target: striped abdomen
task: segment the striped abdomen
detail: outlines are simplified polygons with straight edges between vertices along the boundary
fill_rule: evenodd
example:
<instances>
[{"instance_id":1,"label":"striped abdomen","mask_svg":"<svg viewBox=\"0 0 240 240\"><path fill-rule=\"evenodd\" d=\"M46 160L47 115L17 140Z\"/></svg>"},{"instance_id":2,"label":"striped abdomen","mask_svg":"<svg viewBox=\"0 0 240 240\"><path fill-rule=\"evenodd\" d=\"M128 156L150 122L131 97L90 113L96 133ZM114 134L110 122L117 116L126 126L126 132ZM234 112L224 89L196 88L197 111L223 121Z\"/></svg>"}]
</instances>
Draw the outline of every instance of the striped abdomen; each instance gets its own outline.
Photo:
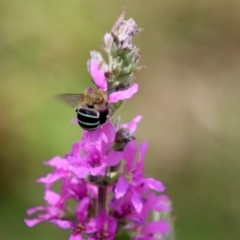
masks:
<instances>
[{"instance_id":1,"label":"striped abdomen","mask_svg":"<svg viewBox=\"0 0 240 240\"><path fill-rule=\"evenodd\" d=\"M91 131L96 130L100 125L104 124L107 120L109 110L107 109L104 111L99 112L93 109L81 108L77 108L76 111L77 113L78 123L84 130Z\"/></svg>"}]
</instances>

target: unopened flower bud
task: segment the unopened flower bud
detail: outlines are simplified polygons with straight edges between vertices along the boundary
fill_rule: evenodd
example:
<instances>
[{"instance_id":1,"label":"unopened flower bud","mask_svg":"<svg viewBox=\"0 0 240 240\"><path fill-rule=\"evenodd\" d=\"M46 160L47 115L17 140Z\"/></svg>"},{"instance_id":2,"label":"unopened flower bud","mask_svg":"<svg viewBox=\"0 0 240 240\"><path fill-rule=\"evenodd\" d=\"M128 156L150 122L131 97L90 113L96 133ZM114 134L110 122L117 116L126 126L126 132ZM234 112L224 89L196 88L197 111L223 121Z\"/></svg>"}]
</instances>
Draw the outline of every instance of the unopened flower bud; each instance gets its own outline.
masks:
<instances>
[{"instance_id":1,"label":"unopened flower bud","mask_svg":"<svg viewBox=\"0 0 240 240\"><path fill-rule=\"evenodd\" d=\"M112 34L108 33L107 32L104 36L102 44L103 49L108 53L110 53L112 49L113 42L114 40Z\"/></svg>"},{"instance_id":2,"label":"unopened flower bud","mask_svg":"<svg viewBox=\"0 0 240 240\"><path fill-rule=\"evenodd\" d=\"M123 151L125 147L130 141L135 139L135 137L134 137L132 132L127 128L122 128L118 130L115 137L115 140L113 144L113 149L116 151Z\"/></svg>"}]
</instances>

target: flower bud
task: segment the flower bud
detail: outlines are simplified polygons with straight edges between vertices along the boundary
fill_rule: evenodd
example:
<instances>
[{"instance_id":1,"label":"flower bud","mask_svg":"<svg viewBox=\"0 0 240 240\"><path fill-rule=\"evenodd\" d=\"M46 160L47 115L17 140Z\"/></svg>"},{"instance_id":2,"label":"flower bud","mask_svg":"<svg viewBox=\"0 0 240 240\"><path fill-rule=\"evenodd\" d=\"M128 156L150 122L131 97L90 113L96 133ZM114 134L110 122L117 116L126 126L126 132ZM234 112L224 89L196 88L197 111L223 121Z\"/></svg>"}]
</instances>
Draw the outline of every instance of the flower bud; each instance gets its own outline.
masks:
<instances>
[{"instance_id":1,"label":"flower bud","mask_svg":"<svg viewBox=\"0 0 240 240\"><path fill-rule=\"evenodd\" d=\"M112 34L108 33L107 32L104 36L102 44L103 49L108 53L110 53L112 49L114 39L113 38Z\"/></svg>"},{"instance_id":2,"label":"flower bud","mask_svg":"<svg viewBox=\"0 0 240 240\"><path fill-rule=\"evenodd\" d=\"M98 52L93 50L93 51L90 52L90 57L91 57L89 61L88 62L88 69L90 69L90 64L91 66L92 62L96 62L98 65L100 70L102 70L104 72L108 72L108 66L102 56L101 53Z\"/></svg>"},{"instance_id":3,"label":"flower bud","mask_svg":"<svg viewBox=\"0 0 240 240\"><path fill-rule=\"evenodd\" d=\"M123 151L125 147L130 141L135 139L135 137L134 137L132 132L127 128L122 128L118 130L115 137L115 140L113 144L113 149L116 151Z\"/></svg>"}]
</instances>

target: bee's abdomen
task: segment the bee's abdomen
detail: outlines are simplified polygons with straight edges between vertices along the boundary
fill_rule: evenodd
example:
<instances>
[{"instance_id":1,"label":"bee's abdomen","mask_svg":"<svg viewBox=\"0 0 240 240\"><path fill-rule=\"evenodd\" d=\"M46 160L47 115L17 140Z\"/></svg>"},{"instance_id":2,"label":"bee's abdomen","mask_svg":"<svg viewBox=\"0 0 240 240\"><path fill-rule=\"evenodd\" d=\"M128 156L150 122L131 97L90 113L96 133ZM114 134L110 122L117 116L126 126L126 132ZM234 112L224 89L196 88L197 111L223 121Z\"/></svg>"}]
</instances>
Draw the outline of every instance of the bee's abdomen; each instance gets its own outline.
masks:
<instances>
[{"instance_id":1,"label":"bee's abdomen","mask_svg":"<svg viewBox=\"0 0 240 240\"><path fill-rule=\"evenodd\" d=\"M107 109L105 110L100 112L99 121L100 119L100 125L104 124L107 120L108 118L109 113L109 109Z\"/></svg>"},{"instance_id":2,"label":"bee's abdomen","mask_svg":"<svg viewBox=\"0 0 240 240\"><path fill-rule=\"evenodd\" d=\"M101 123L100 122L100 116L99 112L96 111L92 109L79 108L79 110L77 107L76 111L77 113L78 123L83 129L88 131L92 131L98 128Z\"/></svg>"}]
</instances>

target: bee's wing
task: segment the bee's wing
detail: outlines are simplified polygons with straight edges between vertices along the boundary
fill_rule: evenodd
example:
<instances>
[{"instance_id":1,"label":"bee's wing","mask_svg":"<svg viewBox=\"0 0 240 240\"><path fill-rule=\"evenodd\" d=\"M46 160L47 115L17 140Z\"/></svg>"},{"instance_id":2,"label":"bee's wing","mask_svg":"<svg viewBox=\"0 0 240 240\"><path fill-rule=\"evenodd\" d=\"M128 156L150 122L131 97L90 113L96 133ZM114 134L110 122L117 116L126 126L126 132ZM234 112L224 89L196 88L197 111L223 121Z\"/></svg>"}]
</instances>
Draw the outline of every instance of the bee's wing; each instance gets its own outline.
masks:
<instances>
[{"instance_id":1,"label":"bee's wing","mask_svg":"<svg viewBox=\"0 0 240 240\"><path fill-rule=\"evenodd\" d=\"M57 98L73 107L76 107L80 105L83 100L83 94L60 94L55 96L57 97Z\"/></svg>"}]
</instances>

